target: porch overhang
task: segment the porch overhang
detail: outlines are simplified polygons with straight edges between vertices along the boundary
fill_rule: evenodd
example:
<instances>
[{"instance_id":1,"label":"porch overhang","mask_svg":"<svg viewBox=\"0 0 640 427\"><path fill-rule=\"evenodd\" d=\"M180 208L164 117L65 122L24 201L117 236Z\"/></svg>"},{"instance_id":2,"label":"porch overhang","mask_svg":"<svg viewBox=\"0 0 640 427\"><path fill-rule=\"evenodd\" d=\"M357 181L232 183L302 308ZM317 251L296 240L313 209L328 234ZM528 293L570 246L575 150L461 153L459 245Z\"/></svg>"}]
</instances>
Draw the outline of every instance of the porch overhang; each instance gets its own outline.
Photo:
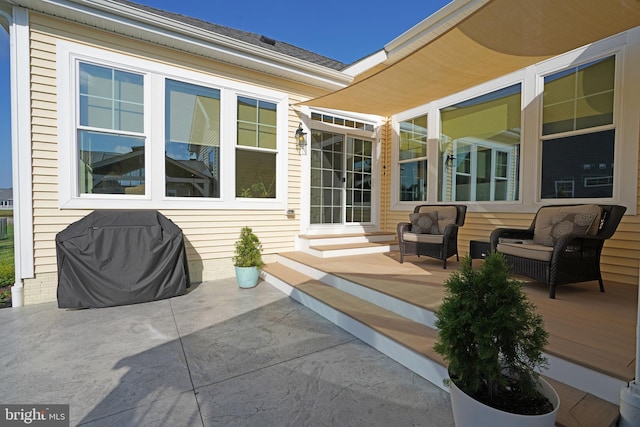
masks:
<instances>
[{"instance_id":1,"label":"porch overhang","mask_svg":"<svg viewBox=\"0 0 640 427\"><path fill-rule=\"evenodd\" d=\"M386 60L355 76L354 82L347 87L303 103L311 106L389 116L469 88L560 54L622 32L640 25L640 0L455 0L447 6L386 46Z\"/></svg>"}]
</instances>

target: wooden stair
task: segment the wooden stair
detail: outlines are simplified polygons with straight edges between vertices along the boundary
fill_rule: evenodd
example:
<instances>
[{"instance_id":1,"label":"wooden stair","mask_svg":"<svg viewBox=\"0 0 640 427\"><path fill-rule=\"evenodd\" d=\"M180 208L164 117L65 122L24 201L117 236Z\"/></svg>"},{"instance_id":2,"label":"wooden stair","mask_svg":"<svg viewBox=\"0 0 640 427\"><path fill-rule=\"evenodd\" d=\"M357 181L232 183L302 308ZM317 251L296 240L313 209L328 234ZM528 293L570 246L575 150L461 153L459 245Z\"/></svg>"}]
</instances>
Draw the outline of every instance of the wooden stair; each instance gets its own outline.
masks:
<instances>
[{"instance_id":1,"label":"wooden stair","mask_svg":"<svg viewBox=\"0 0 640 427\"><path fill-rule=\"evenodd\" d=\"M302 235L297 237L297 246L301 251L320 258L325 258L347 256L359 254L378 253L393 251L398 249L398 243L395 233L381 232L369 232L367 233L361 233L334 235Z\"/></svg>"},{"instance_id":2,"label":"wooden stair","mask_svg":"<svg viewBox=\"0 0 640 427\"><path fill-rule=\"evenodd\" d=\"M437 331L433 328L434 314L423 308L412 306L405 301L384 294L350 281L348 274L336 274L314 268L313 258L305 253L280 254L277 262L263 266L263 278L269 283L360 339L423 377L434 384L448 391L442 382L448 376L442 357L433 351L433 345L437 337ZM580 426L616 426L619 415L619 406L545 376L560 395L561 404L556 425L569 427ZM420 305L430 305L427 300Z\"/></svg>"}]
</instances>

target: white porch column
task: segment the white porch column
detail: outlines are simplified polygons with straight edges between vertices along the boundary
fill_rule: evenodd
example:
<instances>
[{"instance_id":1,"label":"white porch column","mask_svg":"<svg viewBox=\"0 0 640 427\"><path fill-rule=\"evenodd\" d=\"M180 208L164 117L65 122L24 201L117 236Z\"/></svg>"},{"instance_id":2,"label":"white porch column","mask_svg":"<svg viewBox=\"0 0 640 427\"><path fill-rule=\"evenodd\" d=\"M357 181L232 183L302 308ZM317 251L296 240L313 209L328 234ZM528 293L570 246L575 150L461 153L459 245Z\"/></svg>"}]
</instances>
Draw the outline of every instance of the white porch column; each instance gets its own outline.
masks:
<instances>
[{"instance_id":1,"label":"white porch column","mask_svg":"<svg viewBox=\"0 0 640 427\"><path fill-rule=\"evenodd\" d=\"M31 162L30 60L29 53L29 17L28 12L25 8L14 7L12 11L13 16L9 17L10 23L10 67L11 89L12 161L13 194L14 200L14 243L15 265L15 283L12 289L12 303L15 308L24 305L23 288L23 278L34 278L33 243L32 173Z\"/></svg>"},{"instance_id":2,"label":"white porch column","mask_svg":"<svg viewBox=\"0 0 640 427\"><path fill-rule=\"evenodd\" d=\"M629 383L629 386L621 390L620 401L620 419L618 425L620 427L631 427L640 425L640 337L640 308L637 315L636 338L635 379ZM640 306L640 268L639 271L638 298L639 308Z\"/></svg>"}]
</instances>

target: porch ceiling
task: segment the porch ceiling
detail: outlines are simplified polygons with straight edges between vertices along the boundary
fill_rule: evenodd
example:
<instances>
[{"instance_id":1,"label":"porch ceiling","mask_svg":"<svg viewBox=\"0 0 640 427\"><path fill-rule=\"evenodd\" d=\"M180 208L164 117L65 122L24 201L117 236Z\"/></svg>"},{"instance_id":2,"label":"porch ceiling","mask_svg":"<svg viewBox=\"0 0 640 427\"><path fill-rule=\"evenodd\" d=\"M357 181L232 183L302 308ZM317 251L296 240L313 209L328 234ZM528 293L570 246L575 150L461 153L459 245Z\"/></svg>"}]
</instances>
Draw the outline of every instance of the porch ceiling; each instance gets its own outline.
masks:
<instances>
[{"instance_id":1,"label":"porch ceiling","mask_svg":"<svg viewBox=\"0 0 640 427\"><path fill-rule=\"evenodd\" d=\"M424 41L395 61L390 59L376 67L377 72L364 76L365 72L355 78L354 83L340 90L304 103L313 106L389 116L463 90L549 58L640 25L640 0L490 0L461 20L459 15L478 7L478 2L459 0L460 6L456 8L448 21L444 19L426 29L429 32L420 36ZM446 27L450 27L440 35L434 36ZM452 27L451 20L460 20Z\"/></svg>"}]
</instances>

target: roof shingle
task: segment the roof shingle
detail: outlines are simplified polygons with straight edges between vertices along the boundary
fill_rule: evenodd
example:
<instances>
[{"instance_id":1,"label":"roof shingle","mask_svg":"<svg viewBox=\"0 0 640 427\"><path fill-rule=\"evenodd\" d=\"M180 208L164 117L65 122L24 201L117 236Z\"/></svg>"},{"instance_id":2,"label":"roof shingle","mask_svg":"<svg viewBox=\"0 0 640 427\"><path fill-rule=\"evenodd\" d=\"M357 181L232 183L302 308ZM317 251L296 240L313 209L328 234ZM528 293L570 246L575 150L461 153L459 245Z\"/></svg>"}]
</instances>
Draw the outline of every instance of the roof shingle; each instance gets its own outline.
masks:
<instances>
[{"instance_id":1,"label":"roof shingle","mask_svg":"<svg viewBox=\"0 0 640 427\"><path fill-rule=\"evenodd\" d=\"M113 0L113 1L160 16L162 16L179 22L209 31L267 49L335 70L342 70L347 64L332 59L281 41L275 40L266 36L232 28L216 24L210 22L176 13L163 10L144 5L126 0Z\"/></svg>"}]
</instances>

